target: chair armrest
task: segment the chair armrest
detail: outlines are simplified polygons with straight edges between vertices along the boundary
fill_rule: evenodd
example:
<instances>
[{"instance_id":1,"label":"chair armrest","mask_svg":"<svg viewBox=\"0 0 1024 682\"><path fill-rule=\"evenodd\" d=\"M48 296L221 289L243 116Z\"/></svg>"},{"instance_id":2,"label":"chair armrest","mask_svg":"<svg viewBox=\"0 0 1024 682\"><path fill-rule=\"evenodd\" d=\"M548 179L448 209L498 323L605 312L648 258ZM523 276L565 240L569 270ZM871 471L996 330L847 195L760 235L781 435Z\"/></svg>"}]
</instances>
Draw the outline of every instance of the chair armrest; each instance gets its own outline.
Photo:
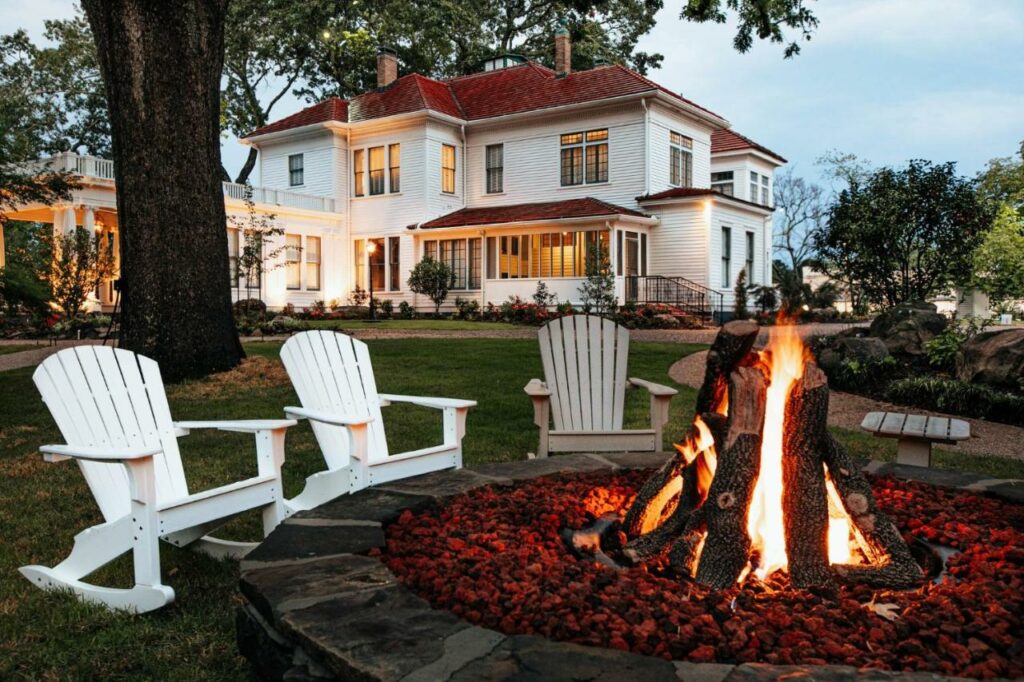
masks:
<instances>
[{"instance_id":1,"label":"chair armrest","mask_svg":"<svg viewBox=\"0 0 1024 682\"><path fill-rule=\"evenodd\" d=\"M293 419L254 419L252 420L191 421L174 422L173 426L176 430L177 435L187 435L192 429L214 429L226 431L246 433L257 433L261 431L271 431L288 428L298 423Z\"/></svg>"},{"instance_id":2,"label":"chair armrest","mask_svg":"<svg viewBox=\"0 0 1024 682\"><path fill-rule=\"evenodd\" d=\"M455 399L447 398L410 396L390 394L380 394L379 397L382 401L411 403L416 405L441 409L446 408L468 408L477 406L477 402L472 400Z\"/></svg>"},{"instance_id":3,"label":"chair armrest","mask_svg":"<svg viewBox=\"0 0 1024 682\"><path fill-rule=\"evenodd\" d=\"M652 396L672 396L678 393L676 389L644 380L630 377L628 381L630 385L646 389Z\"/></svg>"},{"instance_id":4,"label":"chair armrest","mask_svg":"<svg viewBox=\"0 0 1024 682\"><path fill-rule=\"evenodd\" d=\"M523 388L524 392L532 398L537 397L550 397L552 392L545 383L538 379L533 379Z\"/></svg>"},{"instance_id":5,"label":"chair armrest","mask_svg":"<svg viewBox=\"0 0 1024 682\"><path fill-rule=\"evenodd\" d=\"M284 408L286 415L295 419L305 419L338 426L352 426L366 424L373 421L373 417L369 416L360 416L362 417L344 415L323 411L290 406Z\"/></svg>"},{"instance_id":6,"label":"chair armrest","mask_svg":"<svg viewBox=\"0 0 1024 682\"><path fill-rule=\"evenodd\" d=\"M54 462L61 461L67 458L73 458L101 462L121 462L148 458L161 453L163 448L156 446L144 446L125 448L60 445L44 445L40 449L46 461Z\"/></svg>"}]
</instances>

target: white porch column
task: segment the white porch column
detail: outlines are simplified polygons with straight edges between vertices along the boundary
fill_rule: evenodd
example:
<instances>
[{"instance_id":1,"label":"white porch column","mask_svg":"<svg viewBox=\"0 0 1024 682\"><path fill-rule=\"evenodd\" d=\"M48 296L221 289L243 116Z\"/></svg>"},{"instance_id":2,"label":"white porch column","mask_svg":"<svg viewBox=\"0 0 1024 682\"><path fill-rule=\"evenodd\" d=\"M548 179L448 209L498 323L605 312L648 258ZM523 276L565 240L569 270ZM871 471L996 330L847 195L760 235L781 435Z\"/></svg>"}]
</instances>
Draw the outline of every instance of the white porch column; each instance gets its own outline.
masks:
<instances>
[{"instance_id":1,"label":"white porch column","mask_svg":"<svg viewBox=\"0 0 1024 682\"><path fill-rule=\"evenodd\" d=\"M488 242L486 230L481 230L479 233L481 241L481 261L480 286L481 308L485 307L487 303L486 289L487 277L487 271L490 255L488 252Z\"/></svg>"},{"instance_id":2,"label":"white porch column","mask_svg":"<svg viewBox=\"0 0 1024 682\"><path fill-rule=\"evenodd\" d=\"M69 236L73 235L76 227L76 219L74 207L69 205L59 205L54 207L54 233Z\"/></svg>"},{"instance_id":3,"label":"white porch column","mask_svg":"<svg viewBox=\"0 0 1024 682\"><path fill-rule=\"evenodd\" d=\"M83 208L83 226L88 232L92 233L96 231L95 210L93 206L85 205Z\"/></svg>"}]
</instances>

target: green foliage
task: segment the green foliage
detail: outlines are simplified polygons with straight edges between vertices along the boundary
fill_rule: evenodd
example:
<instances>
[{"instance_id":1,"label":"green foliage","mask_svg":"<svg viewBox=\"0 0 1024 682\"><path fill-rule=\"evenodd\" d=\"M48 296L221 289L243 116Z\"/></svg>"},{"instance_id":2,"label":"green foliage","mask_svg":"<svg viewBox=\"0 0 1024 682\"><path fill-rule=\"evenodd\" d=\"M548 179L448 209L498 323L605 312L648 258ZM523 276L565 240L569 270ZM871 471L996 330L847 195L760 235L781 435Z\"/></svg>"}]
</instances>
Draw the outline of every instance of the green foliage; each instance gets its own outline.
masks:
<instances>
[{"instance_id":1,"label":"green foliage","mask_svg":"<svg viewBox=\"0 0 1024 682\"><path fill-rule=\"evenodd\" d=\"M547 308L558 306L558 296L550 292L545 282L540 280L532 297L535 304L539 306Z\"/></svg>"},{"instance_id":2,"label":"green foliage","mask_svg":"<svg viewBox=\"0 0 1024 682\"><path fill-rule=\"evenodd\" d=\"M430 256L426 256L414 266L407 283L411 291L427 296L435 305L435 316L439 314L440 307L455 283L455 271L446 263L435 259Z\"/></svg>"},{"instance_id":3,"label":"green foliage","mask_svg":"<svg viewBox=\"0 0 1024 682\"><path fill-rule=\"evenodd\" d=\"M72 234L58 234L53 237L53 250L54 256L51 268L50 281L54 304L70 319L76 319L89 295L94 292L101 282L113 275L113 260L112 243L108 240L102 242L98 235L92 234L83 227L77 226Z\"/></svg>"},{"instance_id":4,"label":"green foliage","mask_svg":"<svg viewBox=\"0 0 1024 682\"><path fill-rule=\"evenodd\" d=\"M369 296L366 290L357 285L348 296L348 301L351 306L363 306L367 301Z\"/></svg>"},{"instance_id":5,"label":"green foliage","mask_svg":"<svg viewBox=\"0 0 1024 682\"><path fill-rule=\"evenodd\" d=\"M865 359L845 358L839 366L828 371L829 384L833 389L854 391L858 393L867 393L879 391L887 385L893 378L893 374L899 370L899 363L891 355L878 359Z\"/></svg>"},{"instance_id":6,"label":"green foliage","mask_svg":"<svg viewBox=\"0 0 1024 682\"><path fill-rule=\"evenodd\" d=\"M777 291L774 287L765 285L756 287L752 290L754 304L757 306L760 313L765 314L774 310L778 304L778 298Z\"/></svg>"},{"instance_id":7,"label":"green foliage","mask_svg":"<svg viewBox=\"0 0 1024 682\"><path fill-rule=\"evenodd\" d=\"M824 282L811 292L808 298L808 304L811 309L826 309L834 307L839 298L840 292L838 285L835 282L829 281Z\"/></svg>"},{"instance_id":8,"label":"green foliage","mask_svg":"<svg viewBox=\"0 0 1024 682\"><path fill-rule=\"evenodd\" d=\"M830 210L828 223L815 234L814 242L820 264L833 279L853 283L869 302L891 306L905 301L926 300L936 292L964 282L971 271L973 252L992 222L993 212L976 194L973 182L957 176L954 163L937 164L913 159L904 169L882 168L861 179L853 178L849 187L841 192Z\"/></svg>"},{"instance_id":9,"label":"green foliage","mask_svg":"<svg viewBox=\"0 0 1024 682\"><path fill-rule=\"evenodd\" d=\"M973 255L974 285L988 295L993 302L997 304L1007 300L1024 298L1024 211L1019 212L1006 202L1000 205L992 227Z\"/></svg>"},{"instance_id":10,"label":"green foliage","mask_svg":"<svg viewBox=\"0 0 1024 682\"><path fill-rule=\"evenodd\" d=\"M456 297L455 301L456 313L457 318L463 320L474 320L479 319L481 312L481 307L478 300L460 297Z\"/></svg>"},{"instance_id":11,"label":"green foliage","mask_svg":"<svg viewBox=\"0 0 1024 682\"><path fill-rule=\"evenodd\" d=\"M687 0L682 11L682 18L693 21L723 23L727 21L727 10L737 13L738 28L732 44L738 52L745 53L752 48L754 37L774 43L785 43L784 29L795 29L804 40L809 40L818 25L818 19L807 6L807 0ZM785 46L784 57L789 58L800 53L799 41L791 41Z\"/></svg>"},{"instance_id":12,"label":"green foliage","mask_svg":"<svg viewBox=\"0 0 1024 682\"><path fill-rule=\"evenodd\" d=\"M1022 141L1016 158L1008 157L992 159L978 177L978 192L985 199L995 204L1008 204L1016 210L1024 221L1024 141Z\"/></svg>"},{"instance_id":13,"label":"green foliage","mask_svg":"<svg viewBox=\"0 0 1024 682\"><path fill-rule=\"evenodd\" d=\"M952 371L955 367L956 356L962 345L989 326L990 321L979 318L970 317L960 321L947 325L941 334L924 344L924 350L929 364L936 368L948 371Z\"/></svg>"},{"instance_id":14,"label":"green foliage","mask_svg":"<svg viewBox=\"0 0 1024 682\"><path fill-rule=\"evenodd\" d=\"M412 306L406 301L401 301L399 305L399 317L402 319L413 319L415 316L415 312Z\"/></svg>"},{"instance_id":15,"label":"green foliage","mask_svg":"<svg viewBox=\"0 0 1024 682\"><path fill-rule=\"evenodd\" d=\"M780 259L774 259L773 264L773 279L778 289L780 310L787 316L798 315L811 294L810 286L803 282L800 271L793 269Z\"/></svg>"},{"instance_id":16,"label":"green foliage","mask_svg":"<svg viewBox=\"0 0 1024 682\"><path fill-rule=\"evenodd\" d=\"M750 314L747 305L748 292L746 267L740 270L736 279L734 287L734 299L733 315L734 319L743 320L749 318Z\"/></svg>"},{"instance_id":17,"label":"green foliage","mask_svg":"<svg viewBox=\"0 0 1024 682\"><path fill-rule=\"evenodd\" d=\"M255 205L252 186L246 183L243 198L246 209L244 216L228 216L228 223L231 227L239 230L242 238L237 260L236 271L230 273L232 288L238 288L243 285L248 299L254 286L258 298L262 298L263 275L284 265L277 259L287 248L283 242L276 246L275 238L284 235L285 229L276 223L276 215L258 211Z\"/></svg>"},{"instance_id":18,"label":"green foliage","mask_svg":"<svg viewBox=\"0 0 1024 682\"><path fill-rule=\"evenodd\" d=\"M891 383L886 392L887 399L893 402L968 417L977 417L1014 425L1024 425L1024 396L997 390L985 385L943 378L921 377L909 377Z\"/></svg>"},{"instance_id":19,"label":"green foliage","mask_svg":"<svg viewBox=\"0 0 1024 682\"><path fill-rule=\"evenodd\" d=\"M589 249L585 270L585 279L581 284L579 290L583 311L587 313L602 315L612 312L617 308L617 299L614 292L615 280L611 267L607 248L603 243L599 242Z\"/></svg>"}]
</instances>

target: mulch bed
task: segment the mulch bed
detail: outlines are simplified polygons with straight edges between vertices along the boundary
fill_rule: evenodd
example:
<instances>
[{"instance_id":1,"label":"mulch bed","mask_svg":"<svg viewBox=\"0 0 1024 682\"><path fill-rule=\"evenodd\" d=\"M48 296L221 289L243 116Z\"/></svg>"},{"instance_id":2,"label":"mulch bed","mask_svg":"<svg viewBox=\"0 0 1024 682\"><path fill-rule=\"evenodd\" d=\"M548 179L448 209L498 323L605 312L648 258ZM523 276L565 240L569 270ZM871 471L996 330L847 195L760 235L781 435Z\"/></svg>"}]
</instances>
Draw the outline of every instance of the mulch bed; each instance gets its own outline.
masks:
<instances>
[{"instance_id":1,"label":"mulch bed","mask_svg":"<svg viewBox=\"0 0 1024 682\"><path fill-rule=\"evenodd\" d=\"M843 585L835 595L788 589L786 577L777 574L765 584L753 579L726 591L715 592L669 574L663 562L618 571L570 554L559 532L564 528L582 528L604 513L625 510L650 471L636 470L621 473L569 474L540 478L512 487L485 487L451 499L443 508L414 513L408 510L387 529L387 544L381 558L405 585L437 607L450 610L469 622L509 634L535 634L559 640L693 662L797 664L837 664L905 671L929 671L976 678L1024 677L1024 507L968 493L886 478L871 479L879 507L890 514L909 542L916 537L960 550L947 563L948 576L940 585L930 581L917 590L898 592Z\"/></svg>"}]
</instances>

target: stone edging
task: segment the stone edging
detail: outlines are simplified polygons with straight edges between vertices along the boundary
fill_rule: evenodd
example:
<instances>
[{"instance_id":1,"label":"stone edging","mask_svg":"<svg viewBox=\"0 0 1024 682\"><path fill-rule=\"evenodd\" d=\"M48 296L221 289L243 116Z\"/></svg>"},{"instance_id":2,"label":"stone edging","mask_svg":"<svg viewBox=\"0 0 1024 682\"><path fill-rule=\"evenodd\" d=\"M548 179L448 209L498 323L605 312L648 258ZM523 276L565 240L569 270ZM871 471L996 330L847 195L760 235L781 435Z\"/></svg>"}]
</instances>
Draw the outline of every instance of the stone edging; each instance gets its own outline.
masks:
<instances>
[{"instance_id":1,"label":"stone edging","mask_svg":"<svg viewBox=\"0 0 1024 682\"><path fill-rule=\"evenodd\" d=\"M509 483L557 473L659 467L666 453L625 453L597 455L575 454L539 460L490 464L463 470L439 472L360 491L289 518L241 562L240 590L246 601L238 610L237 629L240 651L252 662L257 678L289 680L332 678L360 680L446 682L507 679L723 682L801 677L805 679L912 680L947 680L933 673L898 673L838 666L774 666L766 664L698 664L666 660L615 650L554 641L537 636L508 635L469 624L448 611L435 609L405 588L380 560L365 555L370 549L384 545L384 527L407 509L415 510L484 485ZM997 480L953 472L869 461L867 472L990 494L1009 501L1024 503L1024 481Z\"/></svg>"}]
</instances>

